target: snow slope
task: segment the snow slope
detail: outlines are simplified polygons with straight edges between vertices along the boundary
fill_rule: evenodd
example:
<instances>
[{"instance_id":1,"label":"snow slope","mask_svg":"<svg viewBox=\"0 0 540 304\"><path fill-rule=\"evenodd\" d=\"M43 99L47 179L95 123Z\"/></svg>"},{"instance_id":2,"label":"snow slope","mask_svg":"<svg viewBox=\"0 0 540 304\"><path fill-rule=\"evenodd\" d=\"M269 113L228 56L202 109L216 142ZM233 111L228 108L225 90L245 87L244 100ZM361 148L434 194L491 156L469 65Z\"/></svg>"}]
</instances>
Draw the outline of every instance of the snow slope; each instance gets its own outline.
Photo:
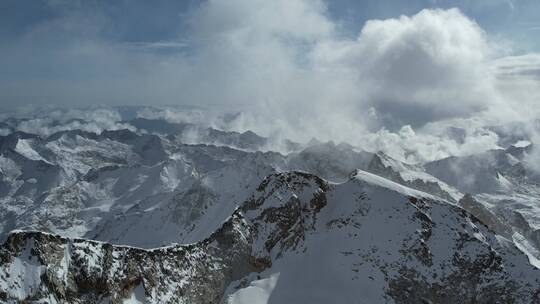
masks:
<instances>
[{"instance_id":1,"label":"snow slope","mask_svg":"<svg viewBox=\"0 0 540 304\"><path fill-rule=\"evenodd\" d=\"M345 183L333 184L306 173L293 172L269 175L250 196L208 239L189 245L175 245L149 250L111 245L94 241L72 240L38 232L14 232L0 249L0 258L3 262L0 268L0 295L7 303L31 299L46 303L96 303L100 301L119 303L143 296L146 303L345 303L353 302L372 303L535 303L539 292L540 270L532 266L525 255L509 241L495 234L468 212L417 190L411 189L366 172L361 172Z\"/></svg>"},{"instance_id":2,"label":"snow slope","mask_svg":"<svg viewBox=\"0 0 540 304\"><path fill-rule=\"evenodd\" d=\"M94 133L76 129L62 131L46 136L11 131L0 137L0 240L6 241L0 250L0 300L16 303L24 299L49 303L138 303L301 303L305 302L424 303L534 303L540 260L540 179L527 165L525 158L531 146L522 145L461 157L453 157L428 163L406 164L380 152L370 153L346 144L322 143L315 140L305 145L284 141L286 154L270 151L275 143L252 132L229 132L189 123L174 124L158 120L134 119L129 129L110 130Z\"/></svg>"}]
</instances>

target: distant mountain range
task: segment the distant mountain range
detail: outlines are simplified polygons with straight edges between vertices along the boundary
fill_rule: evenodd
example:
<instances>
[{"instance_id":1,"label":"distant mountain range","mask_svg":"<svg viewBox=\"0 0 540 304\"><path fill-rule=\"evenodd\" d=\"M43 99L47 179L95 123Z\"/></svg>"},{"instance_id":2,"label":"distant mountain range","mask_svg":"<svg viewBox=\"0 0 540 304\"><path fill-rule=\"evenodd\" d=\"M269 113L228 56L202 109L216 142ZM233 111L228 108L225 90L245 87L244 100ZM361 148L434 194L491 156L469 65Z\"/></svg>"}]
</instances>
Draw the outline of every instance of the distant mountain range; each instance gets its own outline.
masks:
<instances>
[{"instance_id":1,"label":"distant mountain range","mask_svg":"<svg viewBox=\"0 0 540 304\"><path fill-rule=\"evenodd\" d=\"M277 143L250 131L238 133L192 123L174 123L163 120L131 117L118 123L129 128L116 128L95 133L76 127L44 135L16 131L16 119L5 120L0 128L6 130L0 138L0 278L0 301L8 303L447 303L540 303L540 176L523 161L533 145L519 145L483 153L416 164L403 163L381 152L367 152L354 146L314 140L304 144L286 140Z\"/></svg>"}]
</instances>

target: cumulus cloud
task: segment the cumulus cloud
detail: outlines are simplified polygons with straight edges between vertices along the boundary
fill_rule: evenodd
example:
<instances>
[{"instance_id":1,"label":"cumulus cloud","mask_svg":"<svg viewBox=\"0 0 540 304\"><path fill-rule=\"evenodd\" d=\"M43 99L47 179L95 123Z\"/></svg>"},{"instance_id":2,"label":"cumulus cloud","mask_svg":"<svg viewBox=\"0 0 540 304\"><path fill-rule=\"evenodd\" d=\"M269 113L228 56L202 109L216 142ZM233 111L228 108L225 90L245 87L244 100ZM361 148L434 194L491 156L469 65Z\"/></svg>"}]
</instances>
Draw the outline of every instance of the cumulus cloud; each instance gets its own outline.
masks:
<instances>
[{"instance_id":1,"label":"cumulus cloud","mask_svg":"<svg viewBox=\"0 0 540 304\"><path fill-rule=\"evenodd\" d=\"M235 59L224 60L230 64L227 70L232 76L226 80L234 82L219 91L227 98L248 103L253 111L248 115L240 115L232 126L239 130L253 129L267 135L284 133L296 140L305 140L311 137L347 141L371 150L386 150L403 160L418 161L435 159L453 155L460 155L498 148L499 136L487 127L498 123L496 116L512 108L507 101L516 99L512 92L505 96L501 91L510 92L501 86L497 72L493 70L494 61L500 54L500 49L479 26L456 9L444 10L424 10L411 17L404 16L394 19L368 21L355 39L344 38L337 33L335 27L327 27L299 44L282 39L284 35L274 36L275 31L267 32L268 24L254 37L264 37L262 42L249 36L255 32L247 24L239 24L233 29L225 26L225 33L234 33L232 41L219 40L227 55L240 53L244 64L248 60L249 64L235 66ZM452 124L465 128L463 139L457 141L449 134L447 125ZM244 90L234 91L238 74ZM213 53L203 61L210 62L221 56ZM267 46L273 46L267 53L256 51ZM437 125L446 127L437 127L445 132L433 133ZM246 71L238 67L260 68ZM211 45L205 45L211 50L217 49ZM264 58L271 58L270 62L264 63ZM316 13L325 16L323 10ZM248 89L257 89L252 94Z\"/></svg>"},{"instance_id":2,"label":"cumulus cloud","mask_svg":"<svg viewBox=\"0 0 540 304\"><path fill-rule=\"evenodd\" d=\"M357 40L347 43L339 42L338 46L331 44L322 51L324 57L334 57L332 62L338 61L348 68L355 69L359 83L364 89L367 102L390 121L418 125L422 125L428 122L451 117L460 117L483 110L497 102L488 62L494 51L482 29L456 9L448 10L423 10L412 17L402 16L396 19L376 20L368 21L360 32ZM335 57L337 47L339 56ZM339 44L344 49L339 51Z\"/></svg>"},{"instance_id":3,"label":"cumulus cloud","mask_svg":"<svg viewBox=\"0 0 540 304\"><path fill-rule=\"evenodd\" d=\"M253 12L254 3L240 1L209 1L195 13L192 23L197 50L194 56L189 57L189 72L181 82L191 84L182 91L191 100L248 105L253 112L254 117L242 117L243 126L263 133L284 132L295 139L304 140L315 135L324 139L347 140L382 127L397 129L404 125L421 126L429 122L455 117L470 116L500 102L494 88L494 82L489 63L495 52L481 28L458 10L424 10L413 16L367 22L355 40L341 36L334 22L326 16L325 6L322 2L288 1L290 7L279 1L269 4L263 1ZM283 19L277 18L285 7L290 8Z\"/></svg>"}]
</instances>

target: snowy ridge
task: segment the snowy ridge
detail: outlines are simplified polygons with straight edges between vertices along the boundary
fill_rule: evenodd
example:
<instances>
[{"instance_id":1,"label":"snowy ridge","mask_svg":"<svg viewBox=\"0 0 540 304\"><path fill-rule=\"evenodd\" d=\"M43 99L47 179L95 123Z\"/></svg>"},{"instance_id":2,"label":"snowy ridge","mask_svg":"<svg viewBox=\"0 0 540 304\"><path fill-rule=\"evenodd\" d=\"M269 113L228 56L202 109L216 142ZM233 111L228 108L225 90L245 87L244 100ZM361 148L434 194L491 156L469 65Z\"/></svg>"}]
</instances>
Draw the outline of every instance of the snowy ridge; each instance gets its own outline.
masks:
<instances>
[{"instance_id":1,"label":"snowy ridge","mask_svg":"<svg viewBox=\"0 0 540 304\"><path fill-rule=\"evenodd\" d=\"M360 173L349 181L341 184L329 183L313 175L296 172L269 175L252 194L208 239L189 245L175 245L157 249L147 250L79 239L73 240L38 232L13 232L0 250L0 281L4 289L0 296L9 303L34 298L46 303L83 303L104 301L118 304L136 294L148 303L244 303L252 297L254 302L267 298L266 303L293 303L310 301L314 303L345 302L360 297L370 303L416 303L423 300L438 303L442 300L487 303L502 300L519 303L532 303L539 291L540 271L528 263L528 258L507 240L496 235L474 217L458 207L431 199L430 195L406 188L368 173ZM38 280L29 281L28 275L37 271L41 274ZM27 286L22 291L9 286Z\"/></svg>"},{"instance_id":2,"label":"snowy ridge","mask_svg":"<svg viewBox=\"0 0 540 304\"><path fill-rule=\"evenodd\" d=\"M436 199L435 196L429 194L400 184L392 181L388 179L382 177L368 172L360 170L356 170L351 176L368 184L372 185L376 185L380 187L400 193L400 194L422 198Z\"/></svg>"},{"instance_id":3,"label":"snowy ridge","mask_svg":"<svg viewBox=\"0 0 540 304\"><path fill-rule=\"evenodd\" d=\"M0 248L0 302L18 303L24 300L42 303L270 303L350 303L361 299L368 303L536 303L540 241L540 178L529 170L524 159L530 146L489 151L476 155L449 158L429 163L406 164L381 152L371 153L346 144L322 143L314 140L304 145L287 142L281 152L268 151L270 140L251 132L228 132L192 124L175 124L139 119L128 129L106 130L96 133L74 129L41 136L20 132L0 136L0 237L4 243Z\"/></svg>"}]
</instances>

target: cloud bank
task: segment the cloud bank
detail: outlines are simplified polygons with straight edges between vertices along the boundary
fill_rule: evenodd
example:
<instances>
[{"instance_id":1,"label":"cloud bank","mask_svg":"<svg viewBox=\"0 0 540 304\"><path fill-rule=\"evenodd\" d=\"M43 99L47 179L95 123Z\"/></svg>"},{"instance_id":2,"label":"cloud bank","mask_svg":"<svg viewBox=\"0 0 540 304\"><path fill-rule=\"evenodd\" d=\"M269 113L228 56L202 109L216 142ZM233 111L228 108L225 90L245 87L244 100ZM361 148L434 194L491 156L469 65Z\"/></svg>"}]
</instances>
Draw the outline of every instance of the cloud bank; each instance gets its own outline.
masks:
<instances>
[{"instance_id":1,"label":"cloud bank","mask_svg":"<svg viewBox=\"0 0 540 304\"><path fill-rule=\"evenodd\" d=\"M155 43L112 43L101 35L101 26L108 21L100 12L74 13L35 26L13 45L0 47L2 65L13 74L0 76L0 97L3 101L84 105L89 103L154 105L163 104L188 104L243 113L221 127L241 131L249 129L267 136L306 141L313 137L323 140L345 141L372 150L391 150L392 154L411 162L464 154L500 147L500 137L489 127L517 121L527 124L538 117L540 65L539 55L511 56L511 48L492 37L458 9L425 9L414 15L366 22L355 37L347 36L340 21L330 18L326 2L302 0L253 1L241 0L209 0L187 11L183 16L185 31L174 40ZM530 127L528 132L534 137L537 129ZM175 114L168 113L168 119L174 119ZM456 138L456 127L462 135Z\"/></svg>"}]
</instances>

